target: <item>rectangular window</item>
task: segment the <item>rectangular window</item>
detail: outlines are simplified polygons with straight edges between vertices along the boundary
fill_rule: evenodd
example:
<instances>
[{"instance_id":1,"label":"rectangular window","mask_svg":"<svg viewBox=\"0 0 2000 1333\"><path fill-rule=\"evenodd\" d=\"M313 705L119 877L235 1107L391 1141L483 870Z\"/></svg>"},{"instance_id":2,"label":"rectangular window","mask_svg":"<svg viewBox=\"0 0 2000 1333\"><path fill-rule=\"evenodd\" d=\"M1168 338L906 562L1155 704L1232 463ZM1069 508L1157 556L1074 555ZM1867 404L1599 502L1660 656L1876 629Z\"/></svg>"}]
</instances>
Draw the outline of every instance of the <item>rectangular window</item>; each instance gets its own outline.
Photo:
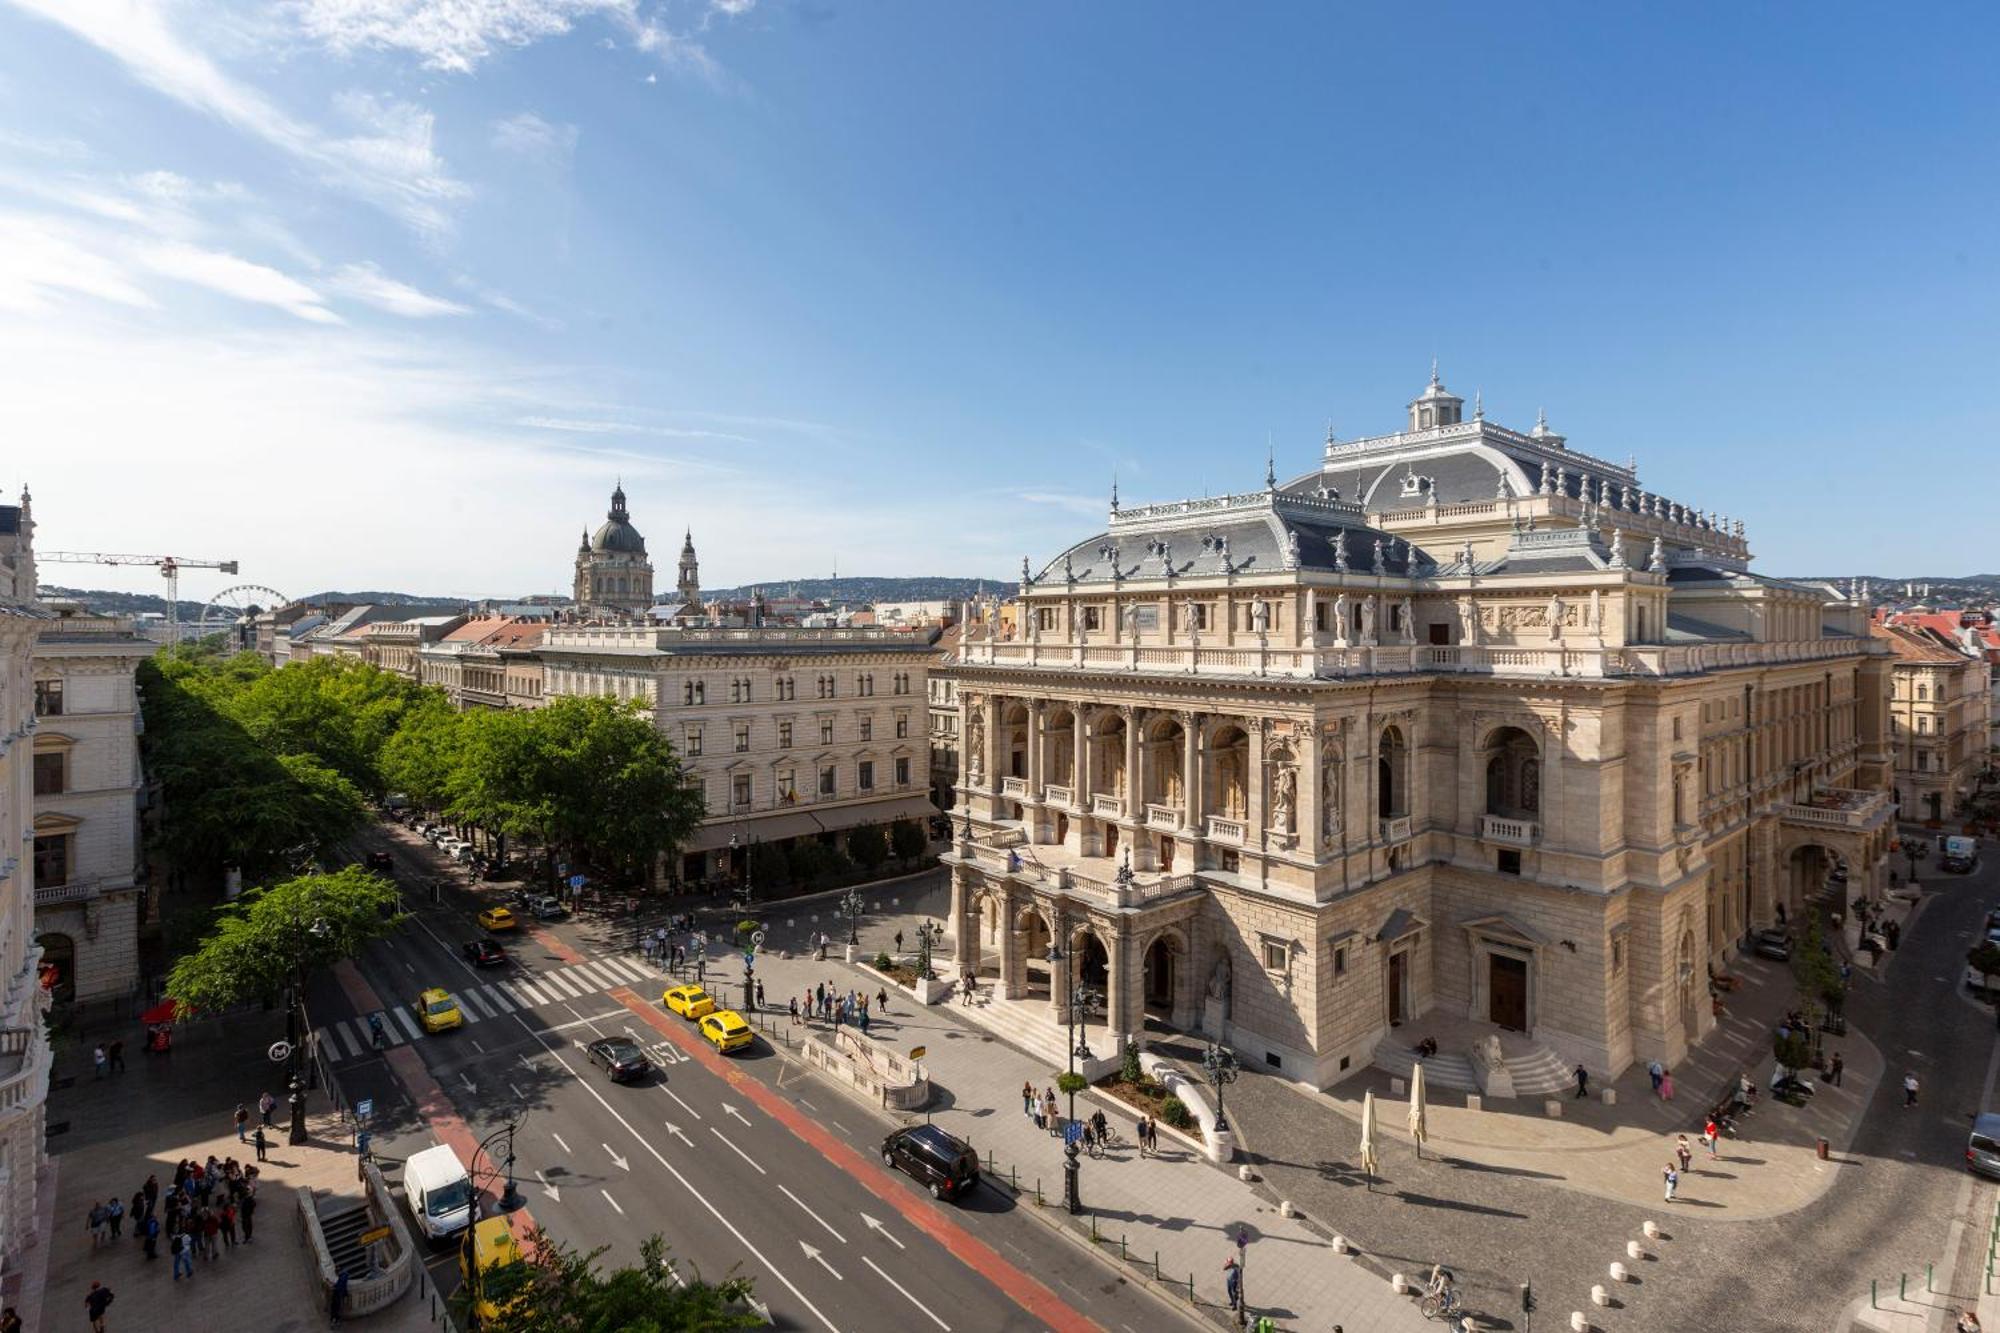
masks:
<instances>
[{"instance_id":1,"label":"rectangular window","mask_svg":"<svg viewBox=\"0 0 2000 1333\"><path fill-rule=\"evenodd\" d=\"M785 804L793 803L796 799L795 775L793 770L786 769L778 772L776 776L776 795L779 802Z\"/></svg>"},{"instance_id":2,"label":"rectangular window","mask_svg":"<svg viewBox=\"0 0 2000 1333\"><path fill-rule=\"evenodd\" d=\"M1044 632L1052 632L1057 628L1058 620L1058 609L1053 607L1040 607L1035 610L1036 619L1035 623L1037 630Z\"/></svg>"},{"instance_id":3,"label":"rectangular window","mask_svg":"<svg viewBox=\"0 0 2000 1333\"><path fill-rule=\"evenodd\" d=\"M821 719L820 724L820 744L825 745L832 744L834 737L834 724L832 719Z\"/></svg>"},{"instance_id":4,"label":"rectangular window","mask_svg":"<svg viewBox=\"0 0 2000 1333\"><path fill-rule=\"evenodd\" d=\"M819 795L823 797L832 797L835 793L835 769L831 766L822 766L819 771L818 785Z\"/></svg>"},{"instance_id":5,"label":"rectangular window","mask_svg":"<svg viewBox=\"0 0 2000 1333\"><path fill-rule=\"evenodd\" d=\"M1263 964L1267 971L1280 972L1287 970L1289 961L1289 948L1285 942L1267 940L1262 943Z\"/></svg>"},{"instance_id":6,"label":"rectangular window","mask_svg":"<svg viewBox=\"0 0 2000 1333\"><path fill-rule=\"evenodd\" d=\"M747 752L750 748L750 725L746 722L739 722L734 725L734 743L736 752Z\"/></svg>"},{"instance_id":7,"label":"rectangular window","mask_svg":"<svg viewBox=\"0 0 2000 1333\"><path fill-rule=\"evenodd\" d=\"M64 713L63 681L58 680L35 681L35 712L37 716L58 716Z\"/></svg>"},{"instance_id":8,"label":"rectangular window","mask_svg":"<svg viewBox=\"0 0 2000 1333\"><path fill-rule=\"evenodd\" d=\"M686 754L691 757L699 757L702 753L702 731L698 728L689 728L686 733Z\"/></svg>"},{"instance_id":9,"label":"rectangular window","mask_svg":"<svg viewBox=\"0 0 2000 1333\"><path fill-rule=\"evenodd\" d=\"M1522 861L1521 854L1518 850L1510 849L1500 849L1497 854L1497 870L1501 873L1517 875L1522 874Z\"/></svg>"},{"instance_id":10,"label":"rectangular window","mask_svg":"<svg viewBox=\"0 0 2000 1333\"><path fill-rule=\"evenodd\" d=\"M1347 970L1347 948L1343 945L1335 948L1333 955L1333 974L1337 977L1345 975Z\"/></svg>"},{"instance_id":11,"label":"rectangular window","mask_svg":"<svg viewBox=\"0 0 2000 1333\"><path fill-rule=\"evenodd\" d=\"M70 872L70 833L37 836L34 840L34 874L36 887L47 887L67 884Z\"/></svg>"},{"instance_id":12,"label":"rectangular window","mask_svg":"<svg viewBox=\"0 0 2000 1333\"><path fill-rule=\"evenodd\" d=\"M790 749L793 744L793 725L791 721L786 720L778 722L778 743L780 748Z\"/></svg>"},{"instance_id":13,"label":"rectangular window","mask_svg":"<svg viewBox=\"0 0 2000 1333\"><path fill-rule=\"evenodd\" d=\"M746 773L732 774L732 804L734 809L741 810L749 808L751 801L751 775Z\"/></svg>"},{"instance_id":14,"label":"rectangular window","mask_svg":"<svg viewBox=\"0 0 2000 1333\"><path fill-rule=\"evenodd\" d=\"M859 761L857 768L857 784L860 790L865 791L874 790L874 766L873 761Z\"/></svg>"},{"instance_id":15,"label":"rectangular window","mask_svg":"<svg viewBox=\"0 0 2000 1333\"><path fill-rule=\"evenodd\" d=\"M1206 631L1210 624L1210 608L1206 603L1189 603L1188 612L1191 629Z\"/></svg>"},{"instance_id":16,"label":"rectangular window","mask_svg":"<svg viewBox=\"0 0 2000 1333\"><path fill-rule=\"evenodd\" d=\"M1082 620L1082 627L1085 631L1094 632L1101 628L1101 609L1093 605L1081 608Z\"/></svg>"},{"instance_id":17,"label":"rectangular window","mask_svg":"<svg viewBox=\"0 0 2000 1333\"><path fill-rule=\"evenodd\" d=\"M910 760L906 758L896 758L895 763L895 772L896 786L901 787L908 786L910 782Z\"/></svg>"},{"instance_id":18,"label":"rectangular window","mask_svg":"<svg viewBox=\"0 0 2000 1333\"><path fill-rule=\"evenodd\" d=\"M1134 626L1138 632L1145 633L1157 632L1159 623L1159 607L1153 604L1143 604L1135 607Z\"/></svg>"},{"instance_id":19,"label":"rectangular window","mask_svg":"<svg viewBox=\"0 0 2000 1333\"><path fill-rule=\"evenodd\" d=\"M858 736L861 741L868 741L872 739L872 717L864 716L858 719Z\"/></svg>"},{"instance_id":20,"label":"rectangular window","mask_svg":"<svg viewBox=\"0 0 2000 1333\"><path fill-rule=\"evenodd\" d=\"M33 793L38 796L61 794L66 788L66 767L67 755L60 751L34 753L33 758Z\"/></svg>"},{"instance_id":21,"label":"rectangular window","mask_svg":"<svg viewBox=\"0 0 2000 1333\"><path fill-rule=\"evenodd\" d=\"M895 735L897 739L905 739L908 735L909 720L907 715L899 715L895 721Z\"/></svg>"}]
</instances>

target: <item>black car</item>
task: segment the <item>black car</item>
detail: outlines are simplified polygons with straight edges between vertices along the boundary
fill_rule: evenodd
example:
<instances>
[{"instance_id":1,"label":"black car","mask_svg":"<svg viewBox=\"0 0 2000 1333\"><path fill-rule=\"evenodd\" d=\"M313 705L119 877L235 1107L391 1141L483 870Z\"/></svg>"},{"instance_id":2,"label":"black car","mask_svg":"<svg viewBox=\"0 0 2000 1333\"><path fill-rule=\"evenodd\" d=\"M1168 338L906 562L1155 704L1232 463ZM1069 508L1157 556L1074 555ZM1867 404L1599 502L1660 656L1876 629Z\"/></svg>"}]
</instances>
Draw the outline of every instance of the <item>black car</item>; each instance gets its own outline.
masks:
<instances>
[{"instance_id":1,"label":"black car","mask_svg":"<svg viewBox=\"0 0 2000 1333\"><path fill-rule=\"evenodd\" d=\"M1776 929L1765 929L1757 932L1753 938L1753 951L1760 956L1780 961L1789 961L1792 949L1792 942L1787 932Z\"/></svg>"},{"instance_id":2,"label":"black car","mask_svg":"<svg viewBox=\"0 0 2000 1333\"><path fill-rule=\"evenodd\" d=\"M489 967L505 964L507 956L502 948L496 941L485 937L464 942L462 951L470 963L475 967Z\"/></svg>"},{"instance_id":3,"label":"black car","mask_svg":"<svg viewBox=\"0 0 2000 1333\"><path fill-rule=\"evenodd\" d=\"M640 1047L628 1038L612 1037L594 1041L585 1049L592 1063L606 1069L612 1082L636 1081L645 1077L651 1072L652 1066Z\"/></svg>"},{"instance_id":4,"label":"black car","mask_svg":"<svg viewBox=\"0 0 2000 1333\"><path fill-rule=\"evenodd\" d=\"M937 1200L952 1198L971 1190L979 1181L978 1157L970 1145L932 1124L908 1126L889 1135L882 1144L882 1160L886 1165L902 1170L923 1184Z\"/></svg>"},{"instance_id":5,"label":"black car","mask_svg":"<svg viewBox=\"0 0 2000 1333\"><path fill-rule=\"evenodd\" d=\"M386 851L371 851L366 858L366 865L368 869L385 873L393 872L394 862L390 853Z\"/></svg>"}]
</instances>

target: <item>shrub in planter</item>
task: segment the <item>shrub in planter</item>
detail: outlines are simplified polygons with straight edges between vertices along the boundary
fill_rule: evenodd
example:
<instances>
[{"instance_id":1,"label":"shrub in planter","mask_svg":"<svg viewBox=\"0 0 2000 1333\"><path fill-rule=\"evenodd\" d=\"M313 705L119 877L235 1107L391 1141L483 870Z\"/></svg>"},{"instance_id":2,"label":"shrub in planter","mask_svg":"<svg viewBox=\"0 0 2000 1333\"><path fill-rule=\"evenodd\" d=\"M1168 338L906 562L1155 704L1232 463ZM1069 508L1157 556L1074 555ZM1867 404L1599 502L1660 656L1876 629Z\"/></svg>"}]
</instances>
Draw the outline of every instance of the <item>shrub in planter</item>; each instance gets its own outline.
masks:
<instances>
[{"instance_id":1,"label":"shrub in planter","mask_svg":"<svg viewBox=\"0 0 2000 1333\"><path fill-rule=\"evenodd\" d=\"M1773 1054L1778 1063L1788 1069L1796 1070L1805 1068L1810 1060L1810 1047L1805 1037L1798 1032L1789 1032L1782 1036L1773 1034Z\"/></svg>"},{"instance_id":2,"label":"shrub in planter","mask_svg":"<svg viewBox=\"0 0 2000 1333\"><path fill-rule=\"evenodd\" d=\"M1083 1091L1089 1082L1083 1075L1065 1072L1057 1077L1057 1087L1059 1091L1067 1095Z\"/></svg>"},{"instance_id":3,"label":"shrub in planter","mask_svg":"<svg viewBox=\"0 0 2000 1333\"><path fill-rule=\"evenodd\" d=\"M1178 1097L1170 1095L1162 1101L1160 1113L1162 1118L1171 1126L1177 1129L1185 1130L1193 1125L1194 1119L1184 1103Z\"/></svg>"},{"instance_id":4,"label":"shrub in planter","mask_svg":"<svg viewBox=\"0 0 2000 1333\"><path fill-rule=\"evenodd\" d=\"M1143 1082L1143 1072L1139 1057L1139 1050L1134 1039L1127 1037L1122 1052L1121 1077L1124 1082L1137 1086Z\"/></svg>"},{"instance_id":5,"label":"shrub in planter","mask_svg":"<svg viewBox=\"0 0 2000 1333\"><path fill-rule=\"evenodd\" d=\"M892 961L889 955L885 951L877 953L873 961L873 966L880 971L887 971L892 965Z\"/></svg>"},{"instance_id":6,"label":"shrub in planter","mask_svg":"<svg viewBox=\"0 0 2000 1333\"><path fill-rule=\"evenodd\" d=\"M754 933L761 928L760 923L753 919L746 918L738 922L735 928L735 933L739 943L747 942Z\"/></svg>"}]
</instances>

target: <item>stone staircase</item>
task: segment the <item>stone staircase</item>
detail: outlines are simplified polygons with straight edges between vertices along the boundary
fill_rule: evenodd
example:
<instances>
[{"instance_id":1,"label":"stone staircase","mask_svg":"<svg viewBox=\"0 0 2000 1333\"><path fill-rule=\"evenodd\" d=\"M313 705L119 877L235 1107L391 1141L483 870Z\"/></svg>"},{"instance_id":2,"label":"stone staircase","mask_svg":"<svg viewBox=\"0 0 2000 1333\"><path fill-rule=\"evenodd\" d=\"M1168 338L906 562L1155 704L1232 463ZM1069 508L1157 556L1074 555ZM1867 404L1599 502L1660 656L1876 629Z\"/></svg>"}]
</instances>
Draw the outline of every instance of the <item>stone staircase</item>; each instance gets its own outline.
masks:
<instances>
[{"instance_id":1,"label":"stone staircase","mask_svg":"<svg viewBox=\"0 0 2000 1333\"><path fill-rule=\"evenodd\" d=\"M376 1225L365 1200L348 1197L334 1197L323 1200L318 1206L319 1220L336 1272L346 1271L353 1279L369 1271L371 1260L366 1248L359 1243L358 1237Z\"/></svg>"},{"instance_id":2,"label":"stone staircase","mask_svg":"<svg viewBox=\"0 0 2000 1333\"><path fill-rule=\"evenodd\" d=\"M1048 1001L1040 999L1009 1001L988 1000L968 1007L956 1004L956 996L940 1003L951 1006L955 1014L985 1032L1047 1063L1050 1073L1067 1071L1067 1027L1059 1027L1050 1022ZM1116 1066L1120 1052L1108 1049L1110 1043L1101 1014L1093 1014L1091 1022L1079 1033L1087 1038L1096 1059L1079 1064L1079 1071L1094 1078ZM991 996L992 983L990 978L982 979L981 995Z\"/></svg>"},{"instance_id":3,"label":"stone staircase","mask_svg":"<svg viewBox=\"0 0 2000 1333\"><path fill-rule=\"evenodd\" d=\"M1516 1096L1545 1096L1571 1087L1571 1072L1564 1062L1546 1047L1514 1034L1503 1035L1506 1068L1513 1081ZM1479 1092L1481 1088L1470 1057L1465 1054L1442 1049L1424 1061L1427 1087ZM1373 1066L1407 1082L1418 1060L1413 1049L1402 1044L1385 1042L1377 1047Z\"/></svg>"}]
</instances>

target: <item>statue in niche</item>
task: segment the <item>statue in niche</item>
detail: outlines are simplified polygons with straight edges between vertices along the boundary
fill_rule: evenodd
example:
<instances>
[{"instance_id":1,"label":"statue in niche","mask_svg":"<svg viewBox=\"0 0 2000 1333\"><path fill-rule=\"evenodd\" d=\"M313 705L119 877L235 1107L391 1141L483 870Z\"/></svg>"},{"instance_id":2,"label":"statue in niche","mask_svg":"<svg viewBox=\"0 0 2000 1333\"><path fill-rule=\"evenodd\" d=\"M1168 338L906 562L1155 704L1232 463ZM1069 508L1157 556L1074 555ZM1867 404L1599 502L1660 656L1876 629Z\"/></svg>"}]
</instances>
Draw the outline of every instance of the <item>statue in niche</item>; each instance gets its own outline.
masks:
<instances>
[{"instance_id":1,"label":"statue in niche","mask_svg":"<svg viewBox=\"0 0 2000 1333\"><path fill-rule=\"evenodd\" d=\"M1273 805L1272 830L1282 834L1290 834L1293 829L1297 795L1296 790L1296 771L1288 761L1281 763L1273 779Z\"/></svg>"},{"instance_id":2,"label":"statue in niche","mask_svg":"<svg viewBox=\"0 0 2000 1333\"><path fill-rule=\"evenodd\" d=\"M1226 1004L1229 998L1231 987L1231 968L1228 956L1224 954L1218 958L1212 970L1207 983L1206 994L1208 999Z\"/></svg>"},{"instance_id":3,"label":"statue in niche","mask_svg":"<svg viewBox=\"0 0 2000 1333\"><path fill-rule=\"evenodd\" d=\"M1416 643L1412 600L1405 596L1400 602L1400 617L1404 643Z\"/></svg>"},{"instance_id":4,"label":"statue in niche","mask_svg":"<svg viewBox=\"0 0 2000 1333\"><path fill-rule=\"evenodd\" d=\"M1361 626L1361 642L1365 645L1375 644L1375 600L1371 597L1363 600L1360 604Z\"/></svg>"},{"instance_id":5,"label":"statue in niche","mask_svg":"<svg viewBox=\"0 0 2000 1333\"><path fill-rule=\"evenodd\" d=\"M1138 607L1136 603L1127 603L1122 611L1122 618L1125 635L1130 640L1136 642L1137 636Z\"/></svg>"},{"instance_id":6,"label":"statue in niche","mask_svg":"<svg viewBox=\"0 0 2000 1333\"><path fill-rule=\"evenodd\" d=\"M1321 837L1324 845L1331 846L1338 840L1341 830L1340 795L1340 772L1338 755L1327 758L1323 771L1321 811Z\"/></svg>"},{"instance_id":7,"label":"statue in niche","mask_svg":"<svg viewBox=\"0 0 2000 1333\"><path fill-rule=\"evenodd\" d=\"M1478 644L1480 637L1480 622L1478 609L1475 602L1469 596L1458 599L1457 610L1460 622L1460 637L1463 644L1471 645Z\"/></svg>"},{"instance_id":8,"label":"statue in niche","mask_svg":"<svg viewBox=\"0 0 2000 1333\"><path fill-rule=\"evenodd\" d=\"M1286 539L1286 551L1285 555L1286 567L1296 569L1300 562L1300 549L1298 533L1295 529L1288 529Z\"/></svg>"},{"instance_id":9,"label":"statue in niche","mask_svg":"<svg viewBox=\"0 0 2000 1333\"><path fill-rule=\"evenodd\" d=\"M1380 573L1385 570L1385 551L1384 544L1378 537L1372 544L1373 568L1375 572Z\"/></svg>"},{"instance_id":10,"label":"statue in niche","mask_svg":"<svg viewBox=\"0 0 2000 1333\"><path fill-rule=\"evenodd\" d=\"M1262 635L1268 633L1270 621L1270 610L1269 603L1263 600L1259 600L1253 603L1251 611L1251 625L1253 632Z\"/></svg>"},{"instance_id":11,"label":"statue in niche","mask_svg":"<svg viewBox=\"0 0 2000 1333\"><path fill-rule=\"evenodd\" d=\"M1347 641L1350 621L1350 605L1345 591L1337 595L1332 605L1331 618L1337 642L1344 645Z\"/></svg>"},{"instance_id":12,"label":"statue in niche","mask_svg":"<svg viewBox=\"0 0 2000 1333\"><path fill-rule=\"evenodd\" d=\"M1485 1039L1482 1052L1484 1064L1490 1069L1497 1069L1505 1065L1505 1055L1498 1033L1489 1033Z\"/></svg>"},{"instance_id":13,"label":"statue in niche","mask_svg":"<svg viewBox=\"0 0 2000 1333\"><path fill-rule=\"evenodd\" d=\"M1550 638L1559 638L1567 606L1559 594L1552 594L1547 607L1547 618Z\"/></svg>"}]
</instances>

